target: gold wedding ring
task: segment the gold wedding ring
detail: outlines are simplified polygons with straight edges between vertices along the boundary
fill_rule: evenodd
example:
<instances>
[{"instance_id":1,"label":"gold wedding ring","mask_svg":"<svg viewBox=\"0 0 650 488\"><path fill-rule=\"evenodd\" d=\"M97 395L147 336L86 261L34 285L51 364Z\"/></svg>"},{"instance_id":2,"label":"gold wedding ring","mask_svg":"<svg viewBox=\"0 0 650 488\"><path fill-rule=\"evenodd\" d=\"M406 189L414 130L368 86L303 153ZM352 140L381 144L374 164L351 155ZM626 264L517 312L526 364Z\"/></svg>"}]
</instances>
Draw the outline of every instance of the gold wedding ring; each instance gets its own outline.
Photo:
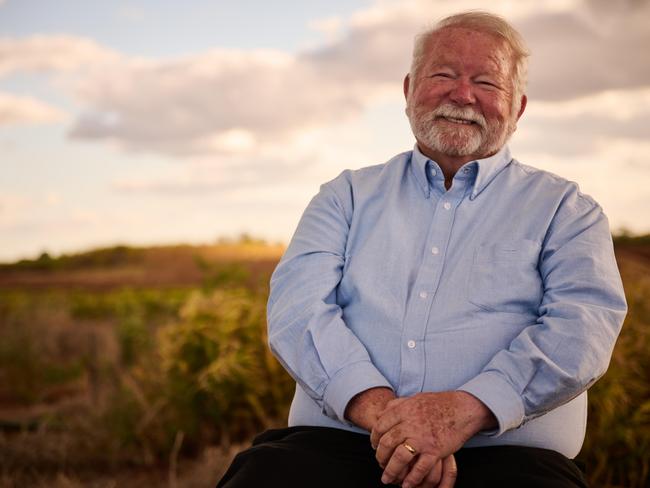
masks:
<instances>
[{"instance_id":1,"label":"gold wedding ring","mask_svg":"<svg viewBox=\"0 0 650 488\"><path fill-rule=\"evenodd\" d=\"M413 455L416 455L417 453L416 449L406 442L405 442L401 445L405 448Z\"/></svg>"}]
</instances>

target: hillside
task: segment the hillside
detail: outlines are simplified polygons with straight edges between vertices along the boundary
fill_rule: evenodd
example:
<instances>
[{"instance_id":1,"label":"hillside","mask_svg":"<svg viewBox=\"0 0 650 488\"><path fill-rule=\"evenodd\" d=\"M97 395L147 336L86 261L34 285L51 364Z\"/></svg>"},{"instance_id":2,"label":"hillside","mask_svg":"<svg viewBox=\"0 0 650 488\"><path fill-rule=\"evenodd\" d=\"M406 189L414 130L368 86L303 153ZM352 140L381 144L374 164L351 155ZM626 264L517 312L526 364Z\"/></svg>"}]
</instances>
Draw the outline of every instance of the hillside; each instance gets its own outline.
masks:
<instances>
[{"instance_id":1,"label":"hillside","mask_svg":"<svg viewBox=\"0 0 650 488\"><path fill-rule=\"evenodd\" d=\"M236 242L197 246L183 245L142 248L123 246L117 246L53 258L45 253L35 260L23 260L16 263L0 264L0 290L16 287L37 289L61 287L66 288L82 287L97 290L117 288L127 286L139 287L192 286L199 284L211 267L238 264L243 266L255 276L272 270L284 250L283 245L271 245L248 238Z\"/></svg>"}]
</instances>

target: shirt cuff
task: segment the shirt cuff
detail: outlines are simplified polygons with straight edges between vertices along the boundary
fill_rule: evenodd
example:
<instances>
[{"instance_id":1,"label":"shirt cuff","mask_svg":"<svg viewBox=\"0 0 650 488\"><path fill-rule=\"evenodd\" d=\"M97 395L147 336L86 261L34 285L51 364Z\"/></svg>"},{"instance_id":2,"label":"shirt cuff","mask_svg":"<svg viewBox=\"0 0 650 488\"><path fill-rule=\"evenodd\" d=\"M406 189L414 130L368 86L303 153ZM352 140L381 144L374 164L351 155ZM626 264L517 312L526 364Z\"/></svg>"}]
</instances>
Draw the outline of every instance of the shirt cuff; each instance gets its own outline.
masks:
<instances>
[{"instance_id":1,"label":"shirt cuff","mask_svg":"<svg viewBox=\"0 0 650 488\"><path fill-rule=\"evenodd\" d=\"M354 396L368 389L378 387L382 387L393 388L387 380L376 368L370 361L360 361L351 364L340 369L330 380L324 392L323 399L323 413L332 418L336 419L349 425L353 425L344 416L347 405Z\"/></svg>"},{"instance_id":2,"label":"shirt cuff","mask_svg":"<svg viewBox=\"0 0 650 488\"><path fill-rule=\"evenodd\" d=\"M489 431L480 432L480 434L496 437L511 429L519 427L522 423L524 419L524 406L520 397L508 382L499 375L493 372L484 372L470 380L457 389L471 394L480 400L490 409L497 419L498 425L497 429Z\"/></svg>"}]
</instances>

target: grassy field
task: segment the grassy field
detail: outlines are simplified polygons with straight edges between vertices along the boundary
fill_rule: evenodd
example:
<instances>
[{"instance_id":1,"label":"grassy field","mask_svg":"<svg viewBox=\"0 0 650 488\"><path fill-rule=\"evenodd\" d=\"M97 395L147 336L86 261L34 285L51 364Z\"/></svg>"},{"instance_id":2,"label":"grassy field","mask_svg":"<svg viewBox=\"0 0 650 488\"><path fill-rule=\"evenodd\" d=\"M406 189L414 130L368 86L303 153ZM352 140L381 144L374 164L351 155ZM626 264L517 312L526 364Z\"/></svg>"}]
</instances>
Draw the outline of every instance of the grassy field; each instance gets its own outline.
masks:
<instances>
[{"instance_id":1,"label":"grassy field","mask_svg":"<svg viewBox=\"0 0 650 488\"><path fill-rule=\"evenodd\" d=\"M213 486L230 458L257 430L283 424L294 384L266 348L265 311L269 278L283 248L244 238L209 246L184 246L145 248L116 247L54 258L45 254L35 259L0 266L0 487L26 486L83 487L143 486L198 487ZM581 456L593 487L648 487L650 451L650 237L618 237L615 248L631 309L607 375L590 390L588 437Z\"/></svg>"}]
</instances>

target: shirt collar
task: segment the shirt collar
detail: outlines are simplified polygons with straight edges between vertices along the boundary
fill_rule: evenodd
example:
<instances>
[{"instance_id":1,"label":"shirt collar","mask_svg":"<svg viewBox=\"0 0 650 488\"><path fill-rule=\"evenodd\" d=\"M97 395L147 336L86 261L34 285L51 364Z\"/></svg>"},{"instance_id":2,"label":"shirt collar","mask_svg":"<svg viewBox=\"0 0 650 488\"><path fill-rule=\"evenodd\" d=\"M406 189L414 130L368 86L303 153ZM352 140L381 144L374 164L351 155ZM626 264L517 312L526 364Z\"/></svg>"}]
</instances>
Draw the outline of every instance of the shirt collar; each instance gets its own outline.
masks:
<instances>
[{"instance_id":1,"label":"shirt collar","mask_svg":"<svg viewBox=\"0 0 650 488\"><path fill-rule=\"evenodd\" d=\"M506 144L495 154L486 158L468 162L458 170L461 171L466 168L472 169L475 173L472 191L469 199L474 200L489 184L494 179L498 173L510 163L512 159L510 151ZM435 174L442 174L440 168L437 163L422 154L416 143L412 152L411 165L417 180L423 191L426 198L429 198L431 191L430 178L431 172L431 168L435 169Z\"/></svg>"}]
</instances>

